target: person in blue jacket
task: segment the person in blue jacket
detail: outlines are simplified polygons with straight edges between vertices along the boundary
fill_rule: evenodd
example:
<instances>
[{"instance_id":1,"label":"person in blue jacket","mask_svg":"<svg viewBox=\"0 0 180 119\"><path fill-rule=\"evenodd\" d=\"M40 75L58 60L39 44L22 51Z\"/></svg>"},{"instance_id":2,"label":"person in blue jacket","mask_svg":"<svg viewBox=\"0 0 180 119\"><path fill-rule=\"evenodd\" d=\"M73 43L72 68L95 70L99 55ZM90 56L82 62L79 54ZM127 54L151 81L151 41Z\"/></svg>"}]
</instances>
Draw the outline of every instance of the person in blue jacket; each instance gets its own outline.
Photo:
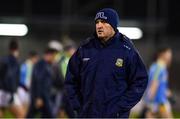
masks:
<instances>
[{"instance_id":1,"label":"person in blue jacket","mask_svg":"<svg viewBox=\"0 0 180 119\"><path fill-rule=\"evenodd\" d=\"M158 49L156 59L152 64L150 67L149 72L149 79L147 89L145 93L144 100L146 112L145 113L146 118L153 118L157 117L166 118L173 118L171 104L170 102L172 98L172 93L169 87L169 81L168 68L170 67L172 60L172 52L171 48L167 47L163 47Z\"/></svg>"},{"instance_id":2,"label":"person in blue jacket","mask_svg":"<svg viewBox=\"0 0 180 119\"><path fill-rule=\"evenodd\" d=\"M20 69L20 77L18 91L17 89L18 96L22 104L24 112L25 112L26 115L27 111L30 101L29 99L30 97L30 90L32 78L32 73L34 65L35 64L38 62L39 58L38 53L35 51L30 51L28 54L28 58L21 64Z\"/></svg>"},{"instance_id":3,"label":"person in blue jacket","mask_svg":"<svg viewBox=\"0 0 180 119\"><path fill-rule=\"evenodd\" d=\"M96 31L94 37L90 38L86 43L82 44L71 58L69 62L67 71L66 75L65 84L66 95L73 111L75 117L95 117L93 118L102 117L121 117L127 118L131 109L141 98L146 88L148 80L148 75L144 64L138 52L133 45L129 38L122 34L118 32L117 27L119 20L118 15L116 11L110 8L105 8L97 12L95 19Z\"/></svg>"},{"instance_id":4,"label":"person in blue jacket","mask_svg":"<svg viewBox=\"0 0 180 119\"><path fill-rule=\"evenodd\" d=\"M51 101L51 97L53 85L53 83L55 80L55 76L53 68L53 64L55 60L56 50L51 48L47 48L45 51L43 58L37 62L34 66L32 74L31 91L30 95L31 95L29 110L27 116L29 118L33 118L37 116L38 112L40 112L40 116L42 117L49 118L54 118L55 116L53 112L53 102Z\"/></svg>"}]
</instances>

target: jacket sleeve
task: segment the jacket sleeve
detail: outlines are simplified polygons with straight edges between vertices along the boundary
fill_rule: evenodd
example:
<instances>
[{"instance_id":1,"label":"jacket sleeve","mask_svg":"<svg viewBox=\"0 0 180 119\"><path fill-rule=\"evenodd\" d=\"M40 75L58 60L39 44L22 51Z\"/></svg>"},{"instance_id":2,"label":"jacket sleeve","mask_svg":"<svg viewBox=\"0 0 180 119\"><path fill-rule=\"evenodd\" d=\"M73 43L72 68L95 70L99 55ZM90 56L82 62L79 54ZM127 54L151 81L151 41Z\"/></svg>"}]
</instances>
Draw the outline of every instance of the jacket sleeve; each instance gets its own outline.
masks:
<instances>
[{"instance_id":1,"label":"jacket sleeve","mask_svg":"<svg viewBox=\"0 0 180 119\"><path fill-rule=\"evenodd\" d=\"M148 75L144 64L139 55L137 51L133 50L129 56L127 63L127 73L128 77L127 79L128 87L126 91L124 93L120 98L119 102L118 103L118 107L120 110L121 111L128 111L139 102L147 86L148 80Z\"/></svg>"},{"instance_id":2,"label":"jacket sleeve","mask_svg":"<svg viewBox=\"0 0 180 119\"><path fill-rule=\"evenodd\" d=\"M19 64L14 63L13 66L9 61L8 63L7 70L6 74L5 83L7 87L6 87L8 92L11 92L9 93L14 94L16 92L19 85L19 79L20 75L19 77L20 73Z\"/></svg>"},{"instance_id":3,"label":"jacket sleeve","mask_svg":"<svg viewBox=\"0 0 180 119\"><path fill-rule=\"evenodd\" d=\"M81 101L80 84L80 65L81 61L80 56L80 50L79 48L71 58L68 64L67 73L66 71L65 86L65 94L67 97L68 101L70 104L70 105L74 111L79 111L79 110L81 106Z\"/></svg>"}]
</instances>

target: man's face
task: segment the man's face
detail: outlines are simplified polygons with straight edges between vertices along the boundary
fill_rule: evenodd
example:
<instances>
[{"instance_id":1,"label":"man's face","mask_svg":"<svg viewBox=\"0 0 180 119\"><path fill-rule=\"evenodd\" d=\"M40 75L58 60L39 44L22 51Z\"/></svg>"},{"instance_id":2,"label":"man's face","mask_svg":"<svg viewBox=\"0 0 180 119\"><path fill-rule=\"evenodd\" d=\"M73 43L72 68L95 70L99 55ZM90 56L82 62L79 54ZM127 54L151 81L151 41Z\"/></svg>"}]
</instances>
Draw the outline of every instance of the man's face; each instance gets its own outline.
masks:
<instances>
[{"instance_id":1,"label":"man's face","mask_svg":"<svg viewBox=\"0 0 180 119\"><path fill-rule=\"evenodd\" d=\"M31 59L33 63L34 64L38 62L39 58L39 56L35 56L31 58Z\"/></svg>"},{"instance_id":2,"label":"man's face","mask_svg":"<svg viewBox=\"0 0 180 119\"><path fill-rule=\"evenodd\" d=\"M47 57L48 62L51 63L55 62L55 59L56 53L50 53L46 55Z\"/></svg>"},{"instance_id":3,"label":"man's face","mask_svg":"<svg viewBox=\"0 0 180 119\"><path fill-rule=\"evenodd\" d=\"M19 50L14 50L16 51L13 51L14 56L17 58L19 57Z\"/></svg>"},{"instance_id":4,"label":"man's face","mask_svg":"<svg viewBox=\"0 0 180 119\"><path fill-rule=\"evenodd\" d=\"M99 38L103 40L107 40L112 37L114 37L112 36L116 33L115 32L111 25L103 20L99 19L97 20L96 21L96 33L98 37Z\"/></svg>"},{"instance_id":5,"label":"man's face","mask_svg":"<svg viewBox=\"0 0 180 119\"><path fill-rule=\"evenodd\" d=\"M76 49L74 48L72 48L68 50L68 55L71 56L75 53Z\"/></svg>"},{"instance_id":6,"label":"man's face","mask_svg":"<svg viewBox=\"0 0 180 119\"><path fill-rule=\"evenodd\" d=\"M168 50L164 53L164 57L168 66L171 64L172 58L172 51L170 49Z\"/></svg>"},{"instance_id":7,"label":"man's face","mask_svg":"<svg viewBox=\"0 0 180 119\"><path fill-rule=\"evenodd\" d=\"M57 53L56 52L52 54L52 62L55 62Z\"/></svg>"}]
</instances>

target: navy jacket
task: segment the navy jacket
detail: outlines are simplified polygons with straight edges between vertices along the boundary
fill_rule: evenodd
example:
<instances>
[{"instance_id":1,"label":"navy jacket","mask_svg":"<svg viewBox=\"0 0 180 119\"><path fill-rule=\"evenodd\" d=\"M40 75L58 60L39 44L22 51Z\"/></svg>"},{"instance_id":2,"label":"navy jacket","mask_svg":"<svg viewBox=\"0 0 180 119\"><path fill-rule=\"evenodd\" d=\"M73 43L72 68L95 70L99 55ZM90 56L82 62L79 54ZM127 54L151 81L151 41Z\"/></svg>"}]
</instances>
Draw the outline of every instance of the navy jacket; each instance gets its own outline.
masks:
<instances>
[{"instance_id":1,"label":"navy jacket","mask_svg":"<svg viewBox=\"0 0 180 119\"><path fill-rule=\"evenodd\" d=\"M137 51L134 47L131 41L125 36L120 33L116 33L114 37L104 44L96 37L91 38L88 42L79 47L75 54L70 59L66 76L65 85L67 96L72 107L75 112L78 112L78 117L128 117L130 110L141 98L146 88L148 80L147 72L145 66L140 57Z\"/></svg>"},{"instance_id":2,"label":"navy jacket","mask_svg":"<svg viewBox=\"0 0 180 119\"><path fill-rule=\"evenodd\" d=\"M48 99L50 98L50 92L52 87L53 79L53 70L51 65L49 64L44 60L40 60L37 64L36 63L33 69L32 77L31 90L31 94L32 98L36 99L37 98Z\"/></svg>"},{"instance_id":3,"label":"navy jacket","mask_svg":"<svg viewBox=\"0 0 180 119\"><path fill-rule=\"evenodd\" d=\"M57 75L58 70L51 64L42 59L43 60L38 61L34 66L32 75L31 92L31 103L27 117L30 118L31 118L35 117L36 111L35 102L37 98L41 98L42 99L44 104L41 111L42 111L42 117L50 118L54 118L55 116L53 110L54 103L52 98L54 94L55 93L61 89L58 88L61 88L62 84L62 78L61 80L58 74Z\"/></svg>"},{"instance_id":4,"label":"navy jacket","mask_svg":"<svg viewBox=\"0 0 180 119\"><path fill-rule=\"evenodd\" d=\"M16 92L17 90L18 84L19 86L19 81L20 69L19 64L17 60L13 55L9 55L9 56L2 58L0 62L0 89L1 89L8 92L12 94Z\"/></svg>"}]
</instances>

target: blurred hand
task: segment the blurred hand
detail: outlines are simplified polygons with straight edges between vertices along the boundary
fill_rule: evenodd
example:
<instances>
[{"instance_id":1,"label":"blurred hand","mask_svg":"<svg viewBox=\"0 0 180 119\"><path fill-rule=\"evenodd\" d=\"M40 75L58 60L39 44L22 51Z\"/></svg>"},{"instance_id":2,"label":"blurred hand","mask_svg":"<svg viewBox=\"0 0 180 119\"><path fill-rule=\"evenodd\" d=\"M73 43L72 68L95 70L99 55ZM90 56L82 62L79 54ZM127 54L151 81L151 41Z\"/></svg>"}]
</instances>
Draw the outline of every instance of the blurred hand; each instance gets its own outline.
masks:
<instances>
[{"instance_id":1,"label":"blurred hand","mask_svg":"<svg viewBox=\"0 0 180 119\"><path fill-rule=\"evenodd\" d=\"M43 100L41 98L37 98L36 101L36 106L35 104L36 108L41 108L43 105Z\"/></svg>"}]
</instances>

